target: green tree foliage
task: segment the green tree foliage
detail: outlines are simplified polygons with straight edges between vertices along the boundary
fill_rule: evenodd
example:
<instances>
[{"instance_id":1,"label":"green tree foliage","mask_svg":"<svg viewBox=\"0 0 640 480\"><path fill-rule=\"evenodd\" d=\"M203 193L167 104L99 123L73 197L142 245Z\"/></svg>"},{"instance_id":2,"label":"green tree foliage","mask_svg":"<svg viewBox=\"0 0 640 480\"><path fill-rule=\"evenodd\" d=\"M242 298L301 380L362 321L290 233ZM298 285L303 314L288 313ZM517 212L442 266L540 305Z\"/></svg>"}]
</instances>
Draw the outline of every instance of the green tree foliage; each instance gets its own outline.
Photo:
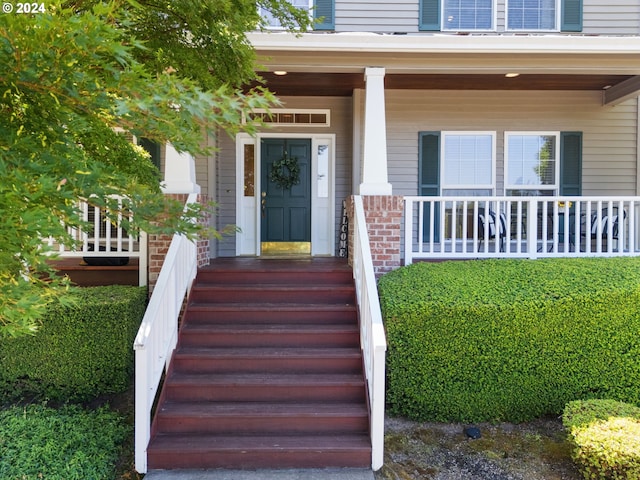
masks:
<instances>
[{"instance_id":1,"label":"green tree foliage","mask_svg":"<svg viewBox=\"0 0 640 480\"><path fill-rule=\"evenodd\" d=\"M233 134L240 125L243 112L272 105L275 98L261 87L244 94L239 88L254 78L254 54L243 33L260 27L256 0L152 1L118 0L108 1L45 2L45 11L32 14L0 13L0 336L16 336L37 330L37 321L49 303L64 300L65 282L54 277L46 263L48 248L42 240L48 238L67 245L72 243L65 227L82 227L76 201L81 198L118 214L113 195L125 195L124 209L133 213L135 221L127 228L168 233L178 232L195 233L191 219L201 214L197 206L182 214L183 206L165 199L158 187L159 174L145 152L114 131L117 127L160 143L171 142L180 152L201 153L202 132L214 132L221 128ZM308 17L282 0L270 0L261 2L282 18L283 25L308 28Z\"/></svg>"}]
</instances>

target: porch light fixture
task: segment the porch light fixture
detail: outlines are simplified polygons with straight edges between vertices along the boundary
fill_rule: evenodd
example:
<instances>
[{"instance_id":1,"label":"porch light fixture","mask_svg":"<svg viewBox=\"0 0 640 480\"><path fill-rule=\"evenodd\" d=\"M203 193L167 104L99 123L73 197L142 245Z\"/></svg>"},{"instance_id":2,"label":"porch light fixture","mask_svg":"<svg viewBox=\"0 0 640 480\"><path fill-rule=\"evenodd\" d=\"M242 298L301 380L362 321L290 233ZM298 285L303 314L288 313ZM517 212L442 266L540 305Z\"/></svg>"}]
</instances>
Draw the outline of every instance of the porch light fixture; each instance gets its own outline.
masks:
<instances>
[{"instance_id":1,"label":"porch light fixture","mask_svg":"<svg viewBox=\"0 0 640 480\"><path fill-rule=\"evenodd\" d=\"M283 70L277 70L273 72L275 74L273 75L282 76L287 75L288 72Z\"/></svg>"},{"instance_id":2,"label":"porch light fixture","mask_svg":"<svg viewBox=\"0 0 640 480\"><path fill-rule=\"evenodd\" d=\"M519 76L521 74L514 72L510 73L506 73L505 76L507 78L514 78Z\"/></svg>"}]
</instances>

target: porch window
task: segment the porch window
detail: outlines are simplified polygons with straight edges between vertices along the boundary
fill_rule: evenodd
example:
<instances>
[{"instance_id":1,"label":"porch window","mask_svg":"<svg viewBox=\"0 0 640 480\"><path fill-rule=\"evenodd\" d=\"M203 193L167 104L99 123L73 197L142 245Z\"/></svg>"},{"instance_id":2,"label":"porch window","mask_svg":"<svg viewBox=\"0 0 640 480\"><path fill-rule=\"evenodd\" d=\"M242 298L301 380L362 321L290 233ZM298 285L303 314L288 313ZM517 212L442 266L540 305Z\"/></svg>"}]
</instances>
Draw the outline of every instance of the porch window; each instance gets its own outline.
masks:
<instances>
[{"instance_id":1,"label":"porch window","mask_svg":"<svg viewBox=\"0 0 640 480\"><path fill-rule=\"evenodd\" d=\"M495 140L495 132L442 132L442 189L444 195L492 195L494 190Z\"/></svg>"},{"instance_id":2,"label":"porch window","mask_svg":"<svg viewBox=\"0 0 640 480\"><path fill-rule=\"evenodd\" d=\"M537 30L552 31L557 30L558 6L558 0L508 0L507 5L507 30L525 30L530 31Z\"/></svg>"},{"instance_id":3,"label":"porch window","mask_svg":"<svg viewBox=\"0 0 640 480\"><path fill-rule=\"evenodd\" d=\"M559 148L558 150L560 132L505 132L505 188L508 195L557 195L559 188Z\"/></svg>"},{"instance_id":4,"label":"porch window","mask_svg":"<svg viewBox=\"0 0 640 480\"><path fill-rule=\"evenodd\" d=\"M443 30L453 30L457 31L464 30L494 30L494 0L477 0L473 1L459 0L443 0Z\"/></svg>"}]
</instances>

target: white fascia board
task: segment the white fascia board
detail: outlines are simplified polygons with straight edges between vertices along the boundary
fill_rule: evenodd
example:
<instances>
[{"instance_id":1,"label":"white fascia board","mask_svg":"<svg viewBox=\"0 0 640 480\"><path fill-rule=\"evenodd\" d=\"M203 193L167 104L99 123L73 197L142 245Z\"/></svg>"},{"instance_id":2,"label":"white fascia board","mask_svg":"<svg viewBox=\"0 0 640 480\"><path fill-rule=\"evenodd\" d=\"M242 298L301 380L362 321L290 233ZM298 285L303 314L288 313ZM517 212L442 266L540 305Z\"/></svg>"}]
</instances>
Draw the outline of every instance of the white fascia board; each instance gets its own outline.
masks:
<instances>
[{"instance_id":1,"label":"white fascia board","mask_svg":"<svg viewBox=\"0 0 640 480\"><path fill-rule=\"evenodd\" d=\"M502 53L555 54L640 54L640 36L591 36L569 35L464 35L389 35L370 33L339 33L327 34L311 33L295 35L290 33L271 33L253 32L247 34L247 38L257 51L282 51L365 52L380 53L384 52L421 53L478 53L497 54Z\"/></svg>"}]
</instances>

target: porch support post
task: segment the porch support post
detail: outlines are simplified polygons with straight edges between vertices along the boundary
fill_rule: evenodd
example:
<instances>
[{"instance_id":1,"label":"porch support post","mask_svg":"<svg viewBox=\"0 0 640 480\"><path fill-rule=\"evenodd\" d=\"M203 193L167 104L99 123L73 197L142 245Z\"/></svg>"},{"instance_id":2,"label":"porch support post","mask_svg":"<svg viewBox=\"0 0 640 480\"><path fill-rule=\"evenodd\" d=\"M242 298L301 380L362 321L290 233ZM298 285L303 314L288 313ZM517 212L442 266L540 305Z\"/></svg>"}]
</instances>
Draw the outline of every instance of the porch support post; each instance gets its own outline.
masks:
<instances>
[{"instance_id":1,"label":"porch support post","mask_svg":"<svg viewBox=\"0 0 640 480\"><path fill-rule=\"evenodd\" d=\"M200 186L196 183L195 160L189 153L179 153L171 144L167 143L165 157L165 168L164 181L161 187L165 194L181 194L200 193Z\"/></svg>"},{"instance_id":2,"label":"porch support post","mask_svg":"<svg viewBox=\"0 0 640 480\"><path fill-rule=\"evenodd\" d=\"M360 195L392 195L392 187L388 180L385 101L384 92L384 82L385 68L365 68L365 79L366 83L363 154L362 182L359 188Z\"/></svg>"}]
</instances>

